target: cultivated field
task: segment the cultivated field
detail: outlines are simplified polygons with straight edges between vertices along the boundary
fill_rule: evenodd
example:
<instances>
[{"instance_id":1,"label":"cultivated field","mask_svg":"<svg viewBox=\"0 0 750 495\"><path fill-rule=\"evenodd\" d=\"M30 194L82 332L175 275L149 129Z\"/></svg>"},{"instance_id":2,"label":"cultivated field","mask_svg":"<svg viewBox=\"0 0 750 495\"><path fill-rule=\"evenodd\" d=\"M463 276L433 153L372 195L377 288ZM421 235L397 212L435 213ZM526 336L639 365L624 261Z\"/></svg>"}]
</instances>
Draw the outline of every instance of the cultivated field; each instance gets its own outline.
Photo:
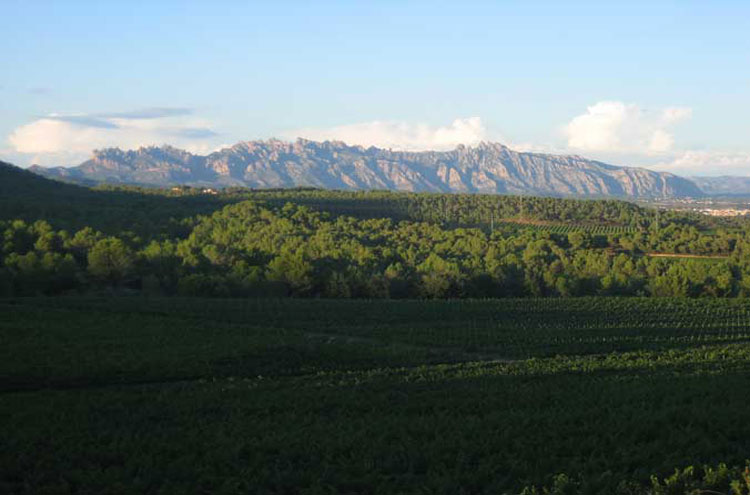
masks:
<instances>
[{"instance_id":1,"label":"cultivated field","mask_svg":"<svg viewBox=\"0 0 750 495\"><path fill-rule=\"evenodd\" d=\"M750 303L740 300L698 299L515 299L490 301L238 300L116 298L109 299L53 298L0 300L0 493L520 493L530 485L549 486L548 493L686 493L690 484L719 493L748 493L742 473L750 447L747 392L750 386ZM696 467L673 475L675 468ZM721 461L737 469L716 467Z\"/></svg>"},{"instance_id":2,"label":"cultivated field","mask_svg":"<svg viewBox=\"0 0 750 495\"><path fill-rule=\"evenodd\" d=\"M568 234L574 232L587 232L594 235L625 234L633 233L639 230L634 227L630 227L614 225L591 224L574 222L570 223L561 223L536 220L508 219L498 221L498 225L509 225L558 234Z\"/></svg>"}]
</instances>

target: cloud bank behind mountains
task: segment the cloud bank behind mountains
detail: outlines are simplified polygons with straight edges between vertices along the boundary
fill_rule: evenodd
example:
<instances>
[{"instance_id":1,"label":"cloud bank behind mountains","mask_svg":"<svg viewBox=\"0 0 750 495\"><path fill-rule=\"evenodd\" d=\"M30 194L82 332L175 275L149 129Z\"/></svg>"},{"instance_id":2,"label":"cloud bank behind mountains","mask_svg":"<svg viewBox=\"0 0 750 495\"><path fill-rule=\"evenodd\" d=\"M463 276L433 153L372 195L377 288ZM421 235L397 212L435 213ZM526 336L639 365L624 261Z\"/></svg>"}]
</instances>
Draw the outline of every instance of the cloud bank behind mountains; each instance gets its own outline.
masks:
<instances>
[{"instance_id":1,"label":"cloud bank behind mountains","mask_svg":"<svg viewBox=\"0 0 750 495\"><path fill-rule=\"evenodd\" d=\"M60 165L77 164L88 158L93 150L107 147L136 148L141 146L169 144L195 152L209 152L215 147L217 134L206 121L193 116L191 109L160 107L123 112L86 114L50 114L15 129L8 138L12 153L28 156L30 162L42 165Z\"/></svg>"},{"instance_id":2,"label":"cloud bank behind mountains","mask_svg":"<svg viewBox=\"0 0 750 495\"><path fill-rule=\"evenodd\" d=\"M731 175L750 176L750 152L719 150L678 149L675 145L675 126L692 118L692 109L683 107L665 107L658 109L647 109L636 104L619 101L601 101L587 107L586 112L574 117L562 129L567 141L567 152L583 153L587 156L622 165L637 166L684 175Z\"/></svg>"},{"instance_id":3,"label":"cloud bank behind mountains","mask_svg":"<svg viewBox=\"0 0 750 495\"><path fill-rule=\"evenodd\" d=\"M373 146L382 148L406 151L421 151L430 150L443 151L453 149L460 144L473 145L489 138L487 130L480 117L457 118L449 125L437 126L421 123L411 123L395 121L375 121L324 128L305 128L291 130L283 133L282 137L289 139L300 137L317 141L333 140L345 142L352 145Z\"/></svg>"},{"instance_id":4,"label":"cloud bank behind mountains","mask_svg":"<svg viewBox=\"0 0 750 495\"><path fill-rule=\"evenodd\" d=\"M280 137L291 140L301 137L317 141L336 140L352 145L372 146L408 151L451 150L460 145L475 145L482 141L499 141L515 150L561 154L582 154L588 157L624 166L639 166L686 175L750 175L750 152L741 151L675 149L675 133L677 125L693 117L691 109L682 107L645 108L636 104L611 100L596 102L562 126L562 133L550 143L521 143L511 142L487 127L480 117L457 118L450 122L440 125L389 120L380 120L329 127L292 129L281 133ZM116 146L131 150L142 146L168 144L199 154L206 154L226 144L227 136L220 137L206 120L196 117L191 109L179 107L153 107L121 112L74 114L49 114L16 128L8 137L9 148L0 151L6 158L21 164L60 165L76 165L88 159L94 149Z\"/></svg>"},{"instance_id":5,"label":"cloud bank behind mountains","mask_svg":"<svg viewBox=\"0 0 750 495\"><path fill-rule=\"evenodd\" d=\"M689 150L677 154L668 160L659 162L650 167L656 170L670 172L681 175L716 176L722 175L745 176L750 176L750 152L726 151Z\"/></svg>"},{"instance_id":6,"label":"cloud bank behind mountains","mask_svg":"<svg viewBox=\"0 0 750 495\"><path fill-rule=\"evenodd\" d=\"M665 153L672 150L674 143L672 128L675 124L690 118L692 112L690 108L676 107L667 107L655 113L647 111L635 104L629 104L619 101L602 101L587 107L586 112L573 118L564 128L568 147L575 150L620 153L638 153L649 155Z\"/></svg>"}]
</instances>

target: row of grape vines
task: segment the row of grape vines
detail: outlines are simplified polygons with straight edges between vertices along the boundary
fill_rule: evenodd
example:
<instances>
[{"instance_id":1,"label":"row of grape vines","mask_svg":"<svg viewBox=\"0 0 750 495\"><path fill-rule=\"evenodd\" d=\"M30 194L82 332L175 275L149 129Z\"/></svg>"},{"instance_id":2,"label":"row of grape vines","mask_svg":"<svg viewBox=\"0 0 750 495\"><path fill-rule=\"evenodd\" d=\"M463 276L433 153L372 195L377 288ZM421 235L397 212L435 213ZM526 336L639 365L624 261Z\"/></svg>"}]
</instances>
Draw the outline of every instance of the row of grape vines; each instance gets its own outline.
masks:
<instances>
[{"instance_id":1,"label":"row of grape vines","mask_svg":"<svg viewBox=\"0 0 750 495\"><path fill-rule=\"evenodd\" d=\"M528 223L510 220L504 220L498 225L506 225L531 229L557 234L565 234L582 231L595 235L626 234L635 232L637 229L633 227L620 226L573 223L564 224L560 223L549 224L533 223Z\"/></svg>"}]
</instances>

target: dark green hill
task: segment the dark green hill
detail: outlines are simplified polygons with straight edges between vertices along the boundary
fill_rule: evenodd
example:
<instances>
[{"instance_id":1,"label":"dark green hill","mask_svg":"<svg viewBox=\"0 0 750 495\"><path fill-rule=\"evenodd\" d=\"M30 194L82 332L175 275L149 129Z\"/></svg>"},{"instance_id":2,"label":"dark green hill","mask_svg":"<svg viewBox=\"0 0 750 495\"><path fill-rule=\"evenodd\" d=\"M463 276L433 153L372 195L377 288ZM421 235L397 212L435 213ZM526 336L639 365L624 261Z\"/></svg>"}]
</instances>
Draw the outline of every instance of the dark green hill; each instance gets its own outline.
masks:
<instances>
[{"instance_id":1,"label":"dark green hill","mask_svg":"<svg viewBox=\"0 0 750 495\"><path fill-rule=\"evenodd\" d=\"M90 192L86 188L53 180L47 179L29 171L5 162L0 161L0 189L1 199L24 196L36 198L38 194L49 194L66 196L86 194Z\"/></svg>"},{"instance_id":2,"label":"dark green hill","mask_svg":"<svg viewBox=\"0 0 750 495\"><path fill-rule=\"evenodd\" d=\"M15 218L32 219L47 218L58 215L61 210L66 210L73 204L92 201L97 195L92 191L83 187L44 178L38 175L5 162L0 162L0 218Z\"/></svg>"},{"instance_id":3,"label":"dark green hill","mask_svg":"<svg viewBox=\"0 0 750 495\"><path fill-rule=\"evenodd\" d=\"M225 200L207 195L181 195L169 196L163 193L147 194L142 190L99 190L48 179L5 162L0 162L0 220L20 219L28 221L46 220L57 228L74 229L90 226L103 232L114 233L129 231L137 235L169 235L185 229L186 220L198 214L210 213L225 204Z\"/></svg>"}]
</instances>

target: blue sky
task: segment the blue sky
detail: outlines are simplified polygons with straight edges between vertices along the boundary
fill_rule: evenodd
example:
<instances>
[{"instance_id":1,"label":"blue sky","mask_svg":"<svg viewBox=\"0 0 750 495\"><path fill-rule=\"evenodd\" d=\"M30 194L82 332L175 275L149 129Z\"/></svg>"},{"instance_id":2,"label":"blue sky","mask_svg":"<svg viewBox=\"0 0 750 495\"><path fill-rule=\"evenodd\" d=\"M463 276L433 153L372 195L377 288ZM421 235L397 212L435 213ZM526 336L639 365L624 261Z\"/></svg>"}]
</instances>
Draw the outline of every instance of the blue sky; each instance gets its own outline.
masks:
<instances>
[{"instance_id":1,"label":"blue sky","mask_svg":"<svg viewBox=\"0 0 750 495\"><path fill-rule=\"evenodd\" d=\"M584 155L623 165L645 166L687 174L750 174L750 2L311 2L1 1L6 23L0 50L0 142L0 157L18 164L73 165L86 158L92 148L117 145L125 148L167 143L202 153L247 139L284 138L341 139L354 144L371 144L407 149L450 149L460 142L500 141L519 149Z\"/></svg>"}]
</instances>

